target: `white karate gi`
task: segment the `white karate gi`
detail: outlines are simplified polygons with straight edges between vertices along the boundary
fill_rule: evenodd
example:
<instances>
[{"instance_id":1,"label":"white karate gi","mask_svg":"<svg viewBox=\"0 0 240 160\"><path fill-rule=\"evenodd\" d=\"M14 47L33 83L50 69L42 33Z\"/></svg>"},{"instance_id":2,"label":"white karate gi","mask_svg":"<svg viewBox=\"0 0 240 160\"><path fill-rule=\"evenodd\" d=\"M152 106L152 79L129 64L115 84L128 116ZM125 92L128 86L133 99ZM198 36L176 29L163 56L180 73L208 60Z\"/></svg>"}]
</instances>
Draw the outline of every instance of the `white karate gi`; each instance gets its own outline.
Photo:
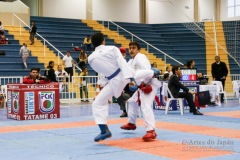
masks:
<instances>
[{"instance_id":1,"label":"white karate gi","mask_svg":"<svg viewBox=\"0 0 240 160\"><path fill-rule=\"evenodd\" d=\"M120 96L125 86L130 82L130 78L134 77L133 76L133 72L132 68L128 65L126 61L123 57L120 51L117 47L113 46L107 46L101 45L97 47L96 47L94 52L88 57L88 62L93 69L100 74L102 74L107 77L111 76L119 67L122 70L115 77L111 79L101 91L98 95L93 103L92 102L93 115L95 119L96 124L107 124L108 108L108 100L113 96L117 97L116 98Z\"/></svg>"},{"instance_id":2,"label":"white karate gi","mask_svg":"<svg viewBox=\"0 0 240 160\"><path fill-rule=\"evenodd\" d=\"M136 121L138 113L139 106L137 102L138 98L138 94L140 94L141 106L141 108L145 122L145 126L147 131L156 129L155 128L155 117L153 111L153 101L154 101L157 90L161 85L160 80L159 82L156 78L152 78L154 73L151 69L151 66L149 61L145 55L140 53L138 53L134 58L134 59L129 60L128 64L133 68L135 72L134 76L135 82L139 85L143 82L146 84L150 84L152 87L152 92L148 94L143 93L142 90L138 89L134 94L128 101L129 105L128 114L129 117L128 122L136 125Z\"/></svg>"}]
</instances>

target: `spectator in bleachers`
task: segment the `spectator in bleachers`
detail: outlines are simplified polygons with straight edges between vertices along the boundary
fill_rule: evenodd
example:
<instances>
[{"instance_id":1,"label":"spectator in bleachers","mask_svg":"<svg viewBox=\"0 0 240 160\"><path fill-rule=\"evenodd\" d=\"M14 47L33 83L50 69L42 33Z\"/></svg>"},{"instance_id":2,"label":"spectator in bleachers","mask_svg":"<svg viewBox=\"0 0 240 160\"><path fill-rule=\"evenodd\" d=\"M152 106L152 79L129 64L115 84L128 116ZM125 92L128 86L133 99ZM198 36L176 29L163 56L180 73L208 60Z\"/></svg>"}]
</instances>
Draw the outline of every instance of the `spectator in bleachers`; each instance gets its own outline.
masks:
<instances>
[{"instance_id":1,"label":"spectator in bleachers","mask_svg":"<svg viewBox=\"0 0 240 160\"><path fill-rule=\"evenodd\" d=\"M87 58L88 58L87 54L86 54L84 49L81 49L80 52L79 56L76 60L77 63L80 69L81 67L82 71L84 66L85 67L87 63ZM80 73L79 71L78 76Z\"/></svg>"},{"instance_id":2,"label":"spectator in bleachers","mask_svg":"<svg viewBox=\"0 0 240 160\"><path fill-rule=\"evenodd\" d=\"M57 80L60 84L60 91L66 92L67 90L68 92L68 87L67 87L68 85L66 83L66 77L68 77L68 73L66 71L62 69L62 65L58 65L57 71L55 71L56 78Z\"/></svg>"},{"instance_id":3,"label":"spectator in bleachers","mask_svg":"<svg viewBox=\"0 0 240 160\"><path fill-rule=\"evenodd\" d=\"M151 68L154 72L154 76L156 76L156 78L160 79L159 78L159 77L161 73L161 72L157 67L157 63L155 61L152 65L152 68Z\"/></svg>"},{"instance_id":4,"label":"spectator in bleachers","mask_svg":"<svg viewBox=\"0 0 240 160\"><path fill-rule=\"evenodd\" d=\"M3 35L4 33L4 27L1 21L0 22L0 35Z\"/></svg>"},{"instance_id":5,"label":"spectator in bleachers","mask_svg":"<svg viewBox=\"0 0 240 160\"><path fill-rule=\"evenodd\" d=\"M25 43L23 43L23 45L20 49L20 54L19 52L20 56L21 58L22 56L22 59L25 69L28 69L27 65L27 61L26 63L28 57L29 57L31 51L27 48L27 44Z\"/></svg>"},{"instance_id":6,"label":"spectator in bleachers","mask_svg":"<svg viewBox=\"0 0 240 160\"><path fill-rule=\"evenodd\" d=\"M168 66L166 68L166 72L165 70L164 75L165 73L169 73L169 77L170 76L173 74L171 70L171 68L172 67Z\"/></svg>"},{"instance_id":7,"label":"spectator in bleachers","mask_svg":"<svg viewBox=\"0 0 240 160\"><path fill-rule=\"evenodd\" d=\"M87 102L89 102L88 97L88 91L87 84L87 80L86 76L88 76L88 71L86 65L85 68L84 66L80 75L80 85L79 87L80 91L80 95L81 101L85 101L83 99L83 93L84 93L86 101Z\"/></svg>"},{"instance_id":8,"label":"spectator in bleachers","mask_svg":"<svg viewBox=\"0 0 240 160\"><path fill-rule=\"evenodd\" d=\"M7 36L1 35L0 36L0 44L8 44L9 41L8 40L6 37Z\"/></svg>"},{"instance_id":9,"label":"spectator in bleachers","mask_svg":"<svg viewBox=\"0 0 240 160\"><path fill-rule=\"evenodd\" d=\"M187 63L187 68L190 69L196 69L195 66L195 61L193 60L188 60Z\"/></svg>"},{"instance_id":10,"label":"spectator in bleachers","mask_svg":"<svg viewBox=\"0 0 240 160\"><path fill-rule=\"evenodd\" d=\"M183 64L183 68L188 68L187 65L188 64Z\"/></svg>"},{"instance_id":11,"label":"spectator in bleachers","mask_svg":"<svg viewBox=\"0 0 240 160\"><path fill-rule=\"evenodd\" d=\"M54 68L54 62L53 61L49 61L49 64L45 70L44 75L45 77L46 75L46 79L47 78L52 82L57 82Z\"/></svg>"},{"instance_id":12,"label":"spectator in bleachers","mask_svg":"<svg viewBox=\"0 0 240 160\"><path fill-rule=\"evenodd\" d=\"M31 45L35 44L34 43L34 38L37 31L37 27L36 26L35 21L32 21L32 25L30 31L29 30L30 36L30 38L29 38L31 42L30 46Z\"/></svg>"},{"instance_id":13,"label":"spectator in bleachers","mask_svg":"<svg viewBox=\"0 0 240 160\"><path fill-rule=\"evenodd\" d=\"M63 60L63 65L65 70L68 74L70 77L70 83L72 81L73 71L73 65L75 65L75 64L72 57L71 58L70 51L67 51L65 56L64 56L62 60ZM68 82L68 78L66 81Z\"/></svg>"},{"instance_id":14,"label":"spectator in bleachers","mask_svg":"<svg viewBox=\"0 0 240 160\"><path fill-rule=\"evenodd\" d=\"M169 74L170 73L165 73L163 77L164 82L165 81L168 81L170 77Z\"/></svg>"},{"instance_id":15,"label":"spectator in bleachers","mask_svg":"<svg viewBox=\"0 0 240 160\"><path fill-rule=\"evenodd\" d=\"M44 76L40 76L39 71L40 73L40 69L38 68L32 67L34 68L31 68L30 72L30 76L28 76L24 77L23 82L23 83L28 84L43 84L50 83L51 81L45 77Z\"/></svg>"},{"instance_id":16,"label":"spectator in bleachers","mask_svg":"<svg viewBox=\"0 0 240 160\"><path fill-rule=\"evenodd\" d=\"M85 39L84 37L84 41L83 44L85 48L86 51L91 51L91 44L92 44L91 40L91 36L89 34Z\"/></svg>"},{"instance_id":17,"label":"spectator in bleachers","mask_svg":"<svg viewBox=\"0 0 240 160\"><path fill-rule=\"evenodd\" d=\"M62 65L58 65L58 70L56 71L55 72L56 77L60 76L63 77L67 77L68 75L68 73L64 70L62 70ZM64 80L59 80L62 81Z\"/></svg>"}]
</instances>

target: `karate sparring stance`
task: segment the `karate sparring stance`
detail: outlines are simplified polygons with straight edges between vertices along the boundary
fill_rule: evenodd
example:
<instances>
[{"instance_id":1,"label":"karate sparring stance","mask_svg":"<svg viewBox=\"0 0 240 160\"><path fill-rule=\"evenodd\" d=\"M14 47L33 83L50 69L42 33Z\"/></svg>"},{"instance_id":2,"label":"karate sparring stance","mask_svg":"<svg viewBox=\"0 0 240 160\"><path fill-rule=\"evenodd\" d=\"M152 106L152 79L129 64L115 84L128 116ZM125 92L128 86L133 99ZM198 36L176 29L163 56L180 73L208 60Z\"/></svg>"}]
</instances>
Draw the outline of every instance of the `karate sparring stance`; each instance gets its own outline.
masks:
<instances>
[{"instance_id":1,"label":"karate sparring stance","mask_svg":"<svg viewBox=\"0 0 240 160\"><path fill-rule=\"evenodd\" d=\"M128 130L135 130L136 128L136 121L139 107L141 107L142 113L144 118L146 130L147 132L142 138L143 141L150 141L154 139L156 139L157 134L155 132L155 117L153 111L153 107L152 107L155 96L157 92L157 90L161 85L160 81L159 81L155 78L153 78L154 74L154 70L151 70L151 66L149 61L145 55L140 53L140 45L136 42L131 42L129 45L129 52L132 59L129 60L128 64L133 68L135 73L134 76L136 83L139 87L139 88L128 101L129 105L128 114L129 120L128 118L128 123L122 126L121 125L121 129Z\"/></svg>"},{"instance_id":2,"label":"karate sparring stance","mask_svg":"<svg viewBox=\"0 0 240 160\"><path fill-rule=\"evenodd\" d=\"M104 34L100 33L97 33L92 36L92 43L95 47L95 51L88 57L88 62L90 65L97 73L102 74L108 79L108 82L101 91L96 97L94 102L92 104L93 115L96 123L100 127L101 133L93 139L97 142L111 137L112 135L108 128L107 124L108 110L108 101L112 96L119 97L121 94L126 84L130 83L131 86L136 84L133 80L133 72L132 68L128 65L126 61L123 57L120 51L117 47L113 46L105 46ZM131 83L130 81L131 78Z\"/></svg>"}]
</instances>

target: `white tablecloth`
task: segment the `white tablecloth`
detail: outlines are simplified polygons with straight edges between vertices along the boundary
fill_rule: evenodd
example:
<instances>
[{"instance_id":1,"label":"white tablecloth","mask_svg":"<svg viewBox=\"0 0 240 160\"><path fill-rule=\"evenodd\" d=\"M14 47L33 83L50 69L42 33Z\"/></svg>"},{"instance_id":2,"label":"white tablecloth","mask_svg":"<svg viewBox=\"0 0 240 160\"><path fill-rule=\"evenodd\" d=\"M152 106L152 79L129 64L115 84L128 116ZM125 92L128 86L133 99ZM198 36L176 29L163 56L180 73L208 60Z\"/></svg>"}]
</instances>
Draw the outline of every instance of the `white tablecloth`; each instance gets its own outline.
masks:
<instances>
[{"instance_id":1,"label":"white tablecloth","mask_svg":"<svg viewBox=\"0 0 240 160\"><path fill-rule=\"evenodd\" d=\"M220 97L217 85L200 85L199 88L200 91L209 91L210 93L211 98L211 102L215 102L215 104L218 104L216 105L221 106Z\"/></svg>"}]
</instances>

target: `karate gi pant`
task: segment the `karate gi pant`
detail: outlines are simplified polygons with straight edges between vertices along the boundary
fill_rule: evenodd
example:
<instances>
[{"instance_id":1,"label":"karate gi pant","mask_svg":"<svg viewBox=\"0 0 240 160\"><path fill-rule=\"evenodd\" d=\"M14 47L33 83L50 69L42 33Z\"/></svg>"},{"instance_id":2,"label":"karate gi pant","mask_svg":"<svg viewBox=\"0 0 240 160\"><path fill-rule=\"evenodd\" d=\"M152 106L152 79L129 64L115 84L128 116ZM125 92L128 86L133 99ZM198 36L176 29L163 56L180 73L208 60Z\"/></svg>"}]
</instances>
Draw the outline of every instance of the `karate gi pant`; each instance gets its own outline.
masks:
<instances>
[{"instance_id":1,"label":"karate gi pant","mask_svg":"<svg viewBox=\"0 0 240 160\"><path fill-rule=\"evenodd\" d=\"M119 75L118 76L112 79L100 92L95 99L95 100L92 104L92 109L96 124L107 124L108 110L108 100L112 98L113 96L118 97L120 96L124 88L130 81L129 79L123 79L123 76Z\"/></svg>"},{"instance_id":2,"label":"karate gi pant","mask_svg":"<svg viewBox=\"0 0 240 160\"><path fill-rule=\"evenodd\" d=\"M160 88L159 81L158 83L155 79L156 83L151 83L152 88L152 92L148 94L143 93L140 89L134 93L134 94L128 101L129 106L128 111L128 118L129 116L128 122L134 124L136 124L136 122L138 114L139 107L141 108L142 114L144 119L145 125L147 131L156 129L155 128L155 117L153 111L153 102L157 93L157 90L159 86ZM138 94L140 94L141 105L139 106L137 101L138 99Z\"/></svg>"}]
</instances>

